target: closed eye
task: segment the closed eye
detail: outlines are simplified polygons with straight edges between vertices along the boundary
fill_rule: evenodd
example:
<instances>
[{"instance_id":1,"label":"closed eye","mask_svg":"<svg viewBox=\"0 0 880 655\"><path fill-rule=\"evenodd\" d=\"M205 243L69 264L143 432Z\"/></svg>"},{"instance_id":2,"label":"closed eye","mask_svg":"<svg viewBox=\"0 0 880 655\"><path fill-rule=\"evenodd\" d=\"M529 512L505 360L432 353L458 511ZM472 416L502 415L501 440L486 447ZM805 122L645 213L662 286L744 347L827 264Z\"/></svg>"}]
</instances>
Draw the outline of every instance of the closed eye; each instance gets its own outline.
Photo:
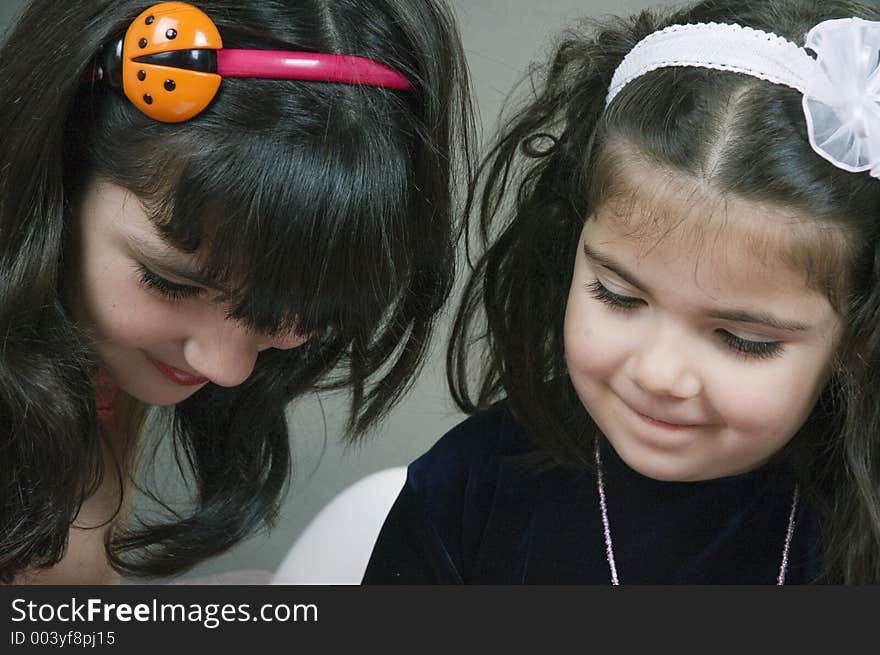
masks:
<instances>
[{"instance_id":1,"label":"closed eye","mask_svg":"<svg viewBox=\"0 0 880 655\"><path fill-rule=\"evenodd\" d=\"M644 303L641 299L633 297L620 295L612 292L605 287L598 279L597 279L587 285L587 289L593 297L614 309L624 311L630 310Z\"/></svg>"},{"instance_id":2,"label":"closed eye","mask_svg":"<svg viewBox=\"0 0 880 655\"><path fill-rule=\"evenodd\" d=\"M197 297L204 290L200 287L180 284L171 281L159 275L141 264L137 264L140 278L140 284L145 288L160 295L165 298L176 301Z\"/></svg>"},{"instance_id":3,"label":"closed eye","mask_svg":"<svg viewBox=\"0 0 880 655\"><path fill-rule=\"evenodd\" d=\"M744 356L762 359L772 358L782 353L784 348L782 342L776 341L760 341L746 340L731 333L726 330L720 329L717 332L725 344L734 351Z\"/></svg>"}]
</instances>

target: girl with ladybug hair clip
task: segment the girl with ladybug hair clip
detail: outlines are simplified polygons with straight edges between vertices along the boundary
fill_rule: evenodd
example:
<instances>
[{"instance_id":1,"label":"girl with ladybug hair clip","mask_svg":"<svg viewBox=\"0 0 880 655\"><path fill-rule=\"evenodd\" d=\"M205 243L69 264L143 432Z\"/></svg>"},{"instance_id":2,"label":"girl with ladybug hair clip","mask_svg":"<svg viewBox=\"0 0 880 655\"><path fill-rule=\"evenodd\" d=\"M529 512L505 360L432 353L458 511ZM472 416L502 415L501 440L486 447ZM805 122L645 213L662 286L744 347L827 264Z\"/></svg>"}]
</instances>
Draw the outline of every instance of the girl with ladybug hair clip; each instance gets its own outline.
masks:
<instances>
[{"instance_id":1,"label":"girl with ladybug hair clip","mask_svg":"<svg viewBox=\"0 0 880 655\"><path fill-rule=\"evenodd\" d=\"M350 389L349 433L354 438L375 424L402 395L422 360L437 313L450 291L454 267L456 177L467 180L471 119L466 68L457 31L443 0L275 1L208 0L150 5L142 0L32 0L0 49L0 125L0 389L0 576L3 582L116 582L121 575L151 577L176 575L274 522L291 464L284 408L302 393L319 388ZM143 425L151 407L162 407L177 461L192 493L185 509L144 488L168 513L133 512L128 508L143 447Z\"/></svg>"}]
</instances>

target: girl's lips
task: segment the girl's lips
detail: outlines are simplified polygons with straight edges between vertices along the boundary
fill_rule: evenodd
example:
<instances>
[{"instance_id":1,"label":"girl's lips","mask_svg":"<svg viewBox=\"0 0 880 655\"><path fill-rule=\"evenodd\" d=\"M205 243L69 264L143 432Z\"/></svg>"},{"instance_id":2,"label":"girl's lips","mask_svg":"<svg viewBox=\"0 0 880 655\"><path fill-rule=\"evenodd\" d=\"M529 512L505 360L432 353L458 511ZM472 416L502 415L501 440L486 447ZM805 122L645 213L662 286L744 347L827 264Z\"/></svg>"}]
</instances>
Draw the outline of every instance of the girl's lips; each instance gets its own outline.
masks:
<instances>
[{"instance_id":1,"label":"girl's lips","mask_svg":"<svg viewBox=\"0 0 880 655\"><path fill-rule=\"evenodd\" d=\"M654 418L637 411L636 412L641 419L653 426L673 430L678 430L696 427L694 424L687 424L671 423Z\"/></svg>"},{"instance_id":2,"label":"girl's lips","mask_svg":"<svg viewBox=\"0 0 880 655\"><path fill-rule=\"evenodd\" d=\"M209 380L204 377L196 376L148 357L148 359L167 379L176 384L182 386L193 386L203 384Z\"/></svg>"},{"instance_id":3,"label":"girl's lips","mask_svg":"<svg viewBox=\"0 0 880 655\"><path fill-rule=\"evenodd\" d=\"M655 427L663 428L669 430L681 430L699 427L703 424L671 422L656 418L640 411L633 406L624 401L624 405L639 418L643 421Z\"/></svg>"}]
</instances>

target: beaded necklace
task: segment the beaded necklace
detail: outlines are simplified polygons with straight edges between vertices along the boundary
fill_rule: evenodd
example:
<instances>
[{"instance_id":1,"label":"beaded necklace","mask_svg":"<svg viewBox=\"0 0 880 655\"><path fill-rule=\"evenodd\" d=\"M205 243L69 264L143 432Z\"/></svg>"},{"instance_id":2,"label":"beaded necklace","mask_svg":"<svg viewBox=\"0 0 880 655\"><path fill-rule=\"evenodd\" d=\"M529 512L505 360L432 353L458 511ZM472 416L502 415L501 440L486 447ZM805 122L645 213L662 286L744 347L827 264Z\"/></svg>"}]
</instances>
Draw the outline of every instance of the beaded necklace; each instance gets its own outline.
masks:
<instances>
[{"instance_id":1,"label":"beaded necklace","mask_svg":"<svg viewBox=\"0 0 880 655\"><path fill-rule=\"evenodd\" d=\"M598 437L595 441L595 459L597 471L597 487L600 508L603 525L603 532L612 585L620 585L613 549L607 507L603 472L600 451L600 445ZM777 585L784 585L788 564L788 560L790 545L795 526L795 519L799 498L799 488L795 484L792 501L784 542L779 572L777 579Z\"/></svg>"}]
</instances>

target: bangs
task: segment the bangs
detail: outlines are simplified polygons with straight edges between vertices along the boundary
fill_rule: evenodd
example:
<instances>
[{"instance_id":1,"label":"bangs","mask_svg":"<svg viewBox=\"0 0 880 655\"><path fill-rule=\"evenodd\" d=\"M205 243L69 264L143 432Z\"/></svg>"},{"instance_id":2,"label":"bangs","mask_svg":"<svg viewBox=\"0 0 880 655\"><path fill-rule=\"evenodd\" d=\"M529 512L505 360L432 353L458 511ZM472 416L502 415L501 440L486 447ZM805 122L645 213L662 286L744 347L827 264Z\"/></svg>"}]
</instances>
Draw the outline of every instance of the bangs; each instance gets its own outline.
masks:
<instances>
[{"instance_id":1,"label":"bangs","mask_svg":"<svg viewBox=\"0 0 880 655\"><path fill-rule=\"evenodd\" d=\"M306 335L329 331L337 335L370 334L407 286L411 268L408 225L406 147L393 143L390 131L368 141L362 130L352 128L340 138L279 137L273 134L237 134L233 143L201 148L182 148L177 151L198 153L183 161L165 163L165 192L147 194L146 206L162 237L177 249L195 255L200 276L222 292L230 316L263 333L272 334L295 330Z\"/></svg>"}]
</instances>

